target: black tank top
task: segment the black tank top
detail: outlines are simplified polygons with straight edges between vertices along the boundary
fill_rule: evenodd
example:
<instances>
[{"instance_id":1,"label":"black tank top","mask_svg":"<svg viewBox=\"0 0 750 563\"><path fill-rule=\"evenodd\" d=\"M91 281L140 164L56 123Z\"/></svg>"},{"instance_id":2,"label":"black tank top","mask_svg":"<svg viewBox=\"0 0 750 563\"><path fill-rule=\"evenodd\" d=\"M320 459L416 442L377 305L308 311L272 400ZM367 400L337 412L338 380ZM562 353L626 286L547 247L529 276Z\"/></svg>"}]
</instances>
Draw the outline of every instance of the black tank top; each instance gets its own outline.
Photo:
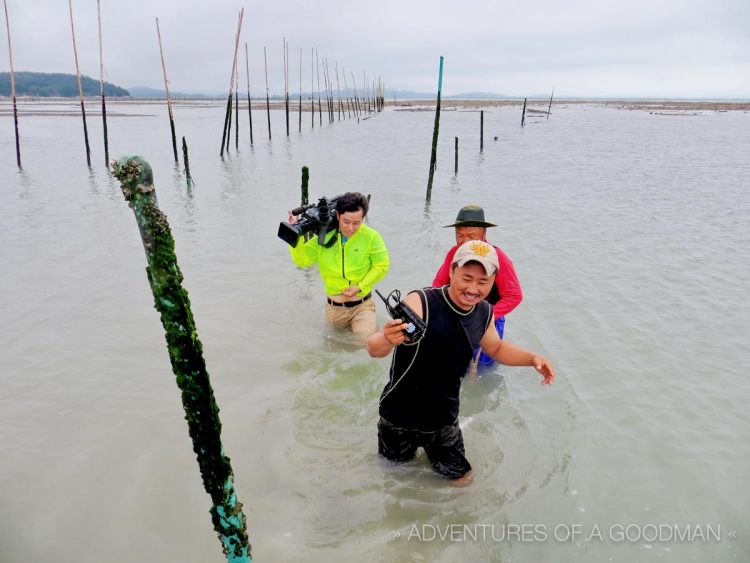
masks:
<instances>
[{"instance_id":1,"label":"black tank top","mask_svg":"<svg viewBox=\"0 0 750 563\"><path fill-rule=\"evenodd\" d=\"M398 427L430 431L452 424L458 419L460 383L470 363L473 353L490 324L492 313L491 305L484 300L468 311L464 311L451 301L448 295L448 285L440 288L427 288L417 291L422 301L424 319L427 326L424 337L417 343L400 345L394 349L389 380L384 389L380 401L380 415L389 422Z\"/></svg>"}]
</instances>

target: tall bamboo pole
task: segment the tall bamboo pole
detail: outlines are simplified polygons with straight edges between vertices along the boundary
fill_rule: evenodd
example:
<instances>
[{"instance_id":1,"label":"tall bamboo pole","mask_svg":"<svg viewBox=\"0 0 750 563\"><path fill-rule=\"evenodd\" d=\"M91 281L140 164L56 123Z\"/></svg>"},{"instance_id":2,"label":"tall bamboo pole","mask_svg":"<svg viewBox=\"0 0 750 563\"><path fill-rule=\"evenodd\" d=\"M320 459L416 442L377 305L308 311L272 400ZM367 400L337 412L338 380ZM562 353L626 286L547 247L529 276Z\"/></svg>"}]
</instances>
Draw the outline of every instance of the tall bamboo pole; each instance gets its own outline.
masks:
<instances>
[{"instance_id":1,"label":"tall bamboo pole","mask_svg":"<svg viewBox=\"0 0 750 563\"><path fill-rule=\"evenodd\" d=\"M108 132L106 114L105 89L104 84L104 70L103 57L102 34L100 0L97 0L98 25L99 39L100 67L100 90L102 109L103 131L105 162L105 166L109 167L108 138Z\"/></svg>"},{"instance_id":2,"label":"tall bamboo pole","mask_svg":"<svg viewBox=\"0 0 750 563\"><path fill-rule=\"evenodd\" d=\"M341 95L339 77L338 65L336 60L335 64L335 68L337 85L337 91L338 101L337 105L338 111L338 121L341 121L342 108L341 103Z\"/></svg>"},{"instance_id":3,"label":"tall bamboo pole","mask_svg":"<svg viewBox=\"0 0 750 563\"><path fill-rule=\"evenodd\" d=\"M289 79L288 75L289 71L288 58L288 44L284 37L284 93L285 105L286 127L286 134L288 138L290 131L289 126Z\"/></svg>"},{"instance_id":4,"label":"tall bamboo pole","mask_svg":"<svg viewBox=\"0 0 750 563\"><path fill-rule=\"evenodd\" d=\"M299 62L300 74L300 79L299 83L300 87L299 94L299 131L301 134L302 116L302 48L300 48L300 58Z\"/></svg>"},{"instance_id":5,"label":"tall bamboo pole","mask_svg":"<svg viewBox=\"0 0 750 563\"><path fill-rule=\"evenodd\" d=\"M310 95L311 103L311 128L314 129L314 113L315 115L314 108L314 48L311 48L311 91Z\"/></svg>"},{"instance_id":6,"label":"tall bamboo pole","mask_svg":"<svg viewBox=\"0 0 750 563\"><path fill-rule=\"evenodd\" d=\"M484 110L480 111L480 152L484 151L483 150L483 136L484 126L483 111Z\"/></svg>"},{"instance_id":7,"label":"tall bamboo pole","mask_svg":"<svg viewBox=\"0 0 750 563\"><path fill-rule=\"evenodd\" d=\"M327 58L323 58L324 68L324 83L326 91L327 109L329 123L333 122L332 111L331 98L330 77Z\"/></svg>"},{"instance_id":8,"label":"tall bamboo pole","mask_svg":"<svg viewBox=\"0 0 750 563\"><path fill-rule=\"evenodd\" d=\"M77 81L79 93L83 124L86 155L87 163L90 168L91 165L90 148L89 144L87 126L86 121L84 99L80 74L75 35L73 19L72 0L69 0L69 7L71 27L73 45L76 68Z\"/></svg>"},{"instance_id":9,"label":"tall bamboo pole","mask_svg":"<svg viewBox=\"0 0 750 563\"><path fill-rule=\"evenodd\" d=\"M7 0L3 0L6 22L6 27L8 42L8 48L10 68L11 96L12 97L14 121L15 137L16 149L17 165L20 170L21 166L20 141L18 123L18 118L15 85L15 79L13 67L12 49L7 4Z\"/></svg>"},{"instance_id":10,"label":"tall bamboo pole","mask_svg":"<svg viewBox=\"0 0 750 563\"><path fill-rule=\"evenodd\" d=\"M205 490L211 496L212 504L210 511L214 528L218 535L228 563L245 563L251 561L251 549L246 530L246 519L235 491L234 476L229 458L225 455L221 440L221 421L192 312L188 294L182 285L183 276L178 265L174 249L174 240L166 217L159 209L154 187L151 167L141 157L123 157L113 164L113 173L120 182L123 193L136 218L147 260L147 276L163 327L173 372L182 397L182 402Z\"/></svg>"},{"instance_id":11,"label":"tall bamboo pole","mask_svg":"<svg viewBox=\"0 0 750 563\"><path fill-rule=\"evenodd\" d=\"M235 98L234 96L235 104L235 144L236 150L239 150L239 105L238 98L239 76L239 65L236 65L235 70Z\"/></svg>"},{"instance_id":12,"label":"tall bamboo pole","mask_svg":"<svg viewBox=\"0 0 750 563\"><path fill-rule=\"evenodd\" d=\"M356 109L356 115L359 117L362 113L362 109L360 101L360 93L356 85L356 80L352 71L352 76L354 92L354 101Z\"/></svg>"},{"instance_id":13,"label":"tall bamboo pole","mask_svg":"<svg viewBox=\"0 0 750 563\"><path fill-rule=\"evenodd\" d=\"M267 57L266 48L264 45L264 54L265 76L266 90L267 112L268 132L269 140L273 139L272 138L271 130L270 109L269 91L268 80L268 72Z\"/></svg>"},{"instance_id":14,"label":"tall bamboo pole","mask_svg":"<svg viewBox=\"0 0 750 563\"><path fill-rule=\"evenodd\" d=\"M547 115L546 119L548 120L550 115L552 102L554 93L554 85L552 91L550 98Z\"/></svg>"},{"instance_id":15,"label":"tall bamboo pole","mask_svg":"<svg viewBox=\"0 0 750 563\"><path fill-rule=\"evenodd\" d=\"M352 117L349 90L348 84L346 78L346 74L344 69L342 65L342 77L344 81L345 90L347 106L349 120Z\"/></svg>"},{"instance_id":16,"label":"tall bamboo pole","mask_svg":"<svg viewBox=\"0 0 750 563\"><path fill-rule=\"evenodd\" d=\"M435 121L434 128L429 173L427 189L426 200L429 201L431 197L431 193L435 168L436 166L436 155L438 138L441 103L442 75L443 75L443 63L444 57L440 56L439 80L437 98Z\"/></svg>"},{"instance_id":17,"label":"tall bamboo pole","mask_svg":"<svg viewBox=\"0 0 750 563\"><path fill-rule=\"evenodd\" d=\"M182 140L182 145L184 168L188 187L191 187L193 184L189 165L188 146L185 138L183 135Z\"/></svg>"},{"instance_id":18,"label":"tall bamboo pole","mask_svg":"<svg viewBox=\"0 0 750 563\"><path fill-rule=\"evenodd\" d=\"M315 50L316 66L317 81L318 91L318 98L319 120L319 124L322 128L322 110L321 106L320 87L320 71L318 53L317 49Z\"/></svg>"},{"instance_id":19,"label":"tall bamboo pole","mask_svg":"<svg viewBox=\"0 0 750 563\"><path fill-rule=\"evenodd\" d=\"M251 146L253 143L253 137L252 114L251 102L250 89L250 79L249 62L248 49L247 42L245 42L246 65L247 79L247 90L248 108L249 124L250 136L250 140Z\"/></svg>"},{"instance_id":20,"label":"tall bamboo pole","mask_svg":"<svg viewBox=\"0 0 750 563\"><path fill-rule=\"evenodd\" d=\"M367 107L367 112L371 114L371 99L369 87L369 83L368 81L365 73L363 73L363 87L365 88L365 92Z\"/></svg>"},{"instance_id":21,"label":"tall bamboo pole","mask_svg":"<svg viewBox=\"0 0 750 563\"><path fill-rule=\"evenodd\" d=\"M227 105L225 116L224 129L222 135L222 142L220 152L220 156L223 156L225 145L228 153L229 141L229 132L231 128L231 116L233 87L235 86L236 76L237 55L241 30L244 14L244 7L240 11L238 19L238 25L236 33L232 67L228 92Z\"/></svg>"},{"instance_id":22,"label":"tall bamboo pole","mask_svg":"<svg viewBox=\"0 0 750 563\"><path fill-rule=\"evenodd\" d=\"M169 91L168 82L164 58L158 16L156 20L157 33L158 37L161 61L163 72L166 100L167 98L168 113L170 125L174 159L176 164L179 164L177 148L176 136L171 99Z\"/></svg>"},{"instance_id":23,"label":"tall bamboo pole","mask_svg":"<svg viewBox=\"0 0 750 563\"><path fill-rule=\"evenodd\" d=\"M459 141L458 137L455 137L455 151L454 174L457 175L458 171L458 159Z\"/></svg>"},{"instance_id":24,"label":"tall bamboo pole","mask_svg":"<svg viewBox=\"0 0 750 563\"><path fill-rule=\"evenodd\" d=\"M228 154L231 140L231 135L233 120L234 103L233 84L230 87L228 99L229 99L228 110L228 118L227 122L225 144L227 152Z\"/></svg>"}]
</instances>

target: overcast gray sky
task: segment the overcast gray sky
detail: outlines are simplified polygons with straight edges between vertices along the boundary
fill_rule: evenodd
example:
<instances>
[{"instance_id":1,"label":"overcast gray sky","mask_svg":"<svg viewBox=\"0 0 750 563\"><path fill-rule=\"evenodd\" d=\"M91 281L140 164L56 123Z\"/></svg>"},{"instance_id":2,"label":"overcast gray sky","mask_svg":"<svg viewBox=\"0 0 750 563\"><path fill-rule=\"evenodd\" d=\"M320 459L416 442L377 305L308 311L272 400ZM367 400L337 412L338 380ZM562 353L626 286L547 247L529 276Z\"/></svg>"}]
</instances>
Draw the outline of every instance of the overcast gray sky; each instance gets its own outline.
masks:
<instances>
[{"instance_id":1,"label":"overcast gray sky","mask_svg":"<svg viewBox=\"0 0 750 563\"><path fill-rule=\"evenodd\" d=\"M240 91L246 91L244 43L249 44L251 91L264 94L263 47L267 47L271 92L283 92L282 42L285 37L290 45L291 91L299 90L299 55L302 48L303 89L310 91L311 48L317 48L319 56L328 58L332 73L334 61L361 85L363 72L370 78L382 77L389 98L393 89L436 92L439 58L444 55L443 95L482 91L518 96L548 93L554 85L556 97L609 96L709 98L721 97L750 98L750 0L463 0L386 0L351 2L284 0L255 1L225 0L101 0L105 80L124 87L137 86L163 87L155 20L158 16L171 91L217 93L228 92L238 13L245 8L240 51ZM75 73L67 0L7 0L15 70ZM99 78L97 0L73 0L74 19L81 73ZM0 48L0 71L9 70L5 33Z\"/></svg>"}]
</instances>

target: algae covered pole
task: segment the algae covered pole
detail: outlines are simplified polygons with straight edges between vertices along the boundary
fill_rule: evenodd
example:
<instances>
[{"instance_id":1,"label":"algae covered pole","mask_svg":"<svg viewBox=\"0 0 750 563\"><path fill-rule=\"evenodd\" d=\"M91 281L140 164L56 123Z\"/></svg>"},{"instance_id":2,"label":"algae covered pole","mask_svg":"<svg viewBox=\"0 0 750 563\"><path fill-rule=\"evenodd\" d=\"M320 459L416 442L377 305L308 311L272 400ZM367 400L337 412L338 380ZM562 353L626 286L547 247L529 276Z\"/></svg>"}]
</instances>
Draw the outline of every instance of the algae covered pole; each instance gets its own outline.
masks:
<instances>
[{"instance_id":1,"label":"algae covered pole","mask_svg":"<svg viewBox=\"0 0 750 563\"><path fill-rule=\"evenodd\" d=\"M106 115L105 88L104 87L104 72L103 57L102 36L101 19L100 0L97 0L98 23L99 39L100 67L100 90L102 109L103 131L105 162L105 166L109 167L108 137L108 133Z\"/></svg>"},{"instance_id":2,"label":"algae covered pole","mask_svg":"<svg viewBox=\"0 0 750 563\"><path fill-rule=\"evenodd\" d=\"M525 97L524 99L522 114L521 123L522 128L525 124L525 116L527 103L527 99Z\"/></svg>"},{"instance_id":3,"label":"algae covered pole","mask_svg":"<svg viewBox=\"0 0 750 563\"><path fill-rule=\"evenodd\" d=\"M431 198L431 193L435 168L436 166L436 156L439 128L439 124L441 104L442 74L443 76L443 62L444 58L442 55L440 58L438 90L437 96L436 111L433 136L431 153L431 157L426 196L428 202Z\"/></svg>"},{"instance_id":4,"label":"algae covered pole","mask_svg":"<svg viewBox=\"0 0 750 563\"><path fill-rule=\"evenodd\" d=\"M176 136L171 99L169 92L168 83L164 58L158 18L155 17L160 51L161 62L163 73L165 88L165 92L167 103L168 113L170 125L174 159L176 164L179 163Z\"/></svg>"},{"instance_id":5,"label":"algae covered pole","mask_svg":"<svg viewBox=\"0 0 750 563\"><path fill-rule=\"evenodd\" d=\"M85 145L87 163L90 168L91 162L90 150L87 127L83 91L81 82L77 51L73 19L72 2L73 1L69 0L69 7L70 17L72 36L74 55L76 67L77 81L79 93L83 124Z\"/></svg>"},{"instance_id":6,"label":"algae covered pole","mask_svg":"<svg viewBox=\"0 0 750 563\"><path fill-rule=\"evenodd\" d=\"M251 562L251 549L246 530L246 519L234 489L234 477L229 458L224 453L221 441L221 422L198 336L187 292L182 286L182 275L174 253L174 241L166 217L159 209L154 187L151 167L139 156L121 158L113 164L113 174L120 181L123 195L134 212L147 258L147 276L164 329L171 363L181 395L190 434L205 489L212 499L211 518L227 560L232 563Z\"/></svg>"},{"instance_id":7,"label":"algae covered pole","mask_svg":"<svg viewBox=\"0 0 750 563\"><path fill-rule=\"evenodd\" d=\"M18 117L15 90L15 79L13 65L9 20L7 6L7 1L3 0L6 20L6 26L8 42L8 49L10 65L10 72L11 92L13 108L15 135L16 148L17 166L21 169L20 142L18 124Z\"/></svg>"}]
</instances>

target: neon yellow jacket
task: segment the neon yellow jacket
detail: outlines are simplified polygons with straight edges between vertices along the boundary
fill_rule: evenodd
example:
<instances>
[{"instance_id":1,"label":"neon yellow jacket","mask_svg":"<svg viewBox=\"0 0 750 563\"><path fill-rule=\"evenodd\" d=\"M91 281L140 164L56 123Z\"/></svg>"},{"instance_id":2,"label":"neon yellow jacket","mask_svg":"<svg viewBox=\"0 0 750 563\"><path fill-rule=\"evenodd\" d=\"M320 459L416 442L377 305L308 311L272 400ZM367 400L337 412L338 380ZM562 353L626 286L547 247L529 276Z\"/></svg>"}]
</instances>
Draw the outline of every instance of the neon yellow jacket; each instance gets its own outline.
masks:
<instances>
[{"instance_id":1,"label":"neon yellow jacket","mask_svg":"<svg viewBox=\"0 0 750 563\"><path fill-rule=\"evenodd\" d=\"M295 264L302 269L317 263L319 271L324 283L326 295L337 295L351 285L357 285L360 289L358 296L363 297L370 293L374 285L385 276L389 268L389 255L382 237L376 230L362 224L358 230L347 242L342 244L339 231L328 236L336 236L336 242L329 248L325 248L318 244L317 235L305 244L301 236L296 247L290 247L290 254Z\"/></svg>"}]
</instances>

